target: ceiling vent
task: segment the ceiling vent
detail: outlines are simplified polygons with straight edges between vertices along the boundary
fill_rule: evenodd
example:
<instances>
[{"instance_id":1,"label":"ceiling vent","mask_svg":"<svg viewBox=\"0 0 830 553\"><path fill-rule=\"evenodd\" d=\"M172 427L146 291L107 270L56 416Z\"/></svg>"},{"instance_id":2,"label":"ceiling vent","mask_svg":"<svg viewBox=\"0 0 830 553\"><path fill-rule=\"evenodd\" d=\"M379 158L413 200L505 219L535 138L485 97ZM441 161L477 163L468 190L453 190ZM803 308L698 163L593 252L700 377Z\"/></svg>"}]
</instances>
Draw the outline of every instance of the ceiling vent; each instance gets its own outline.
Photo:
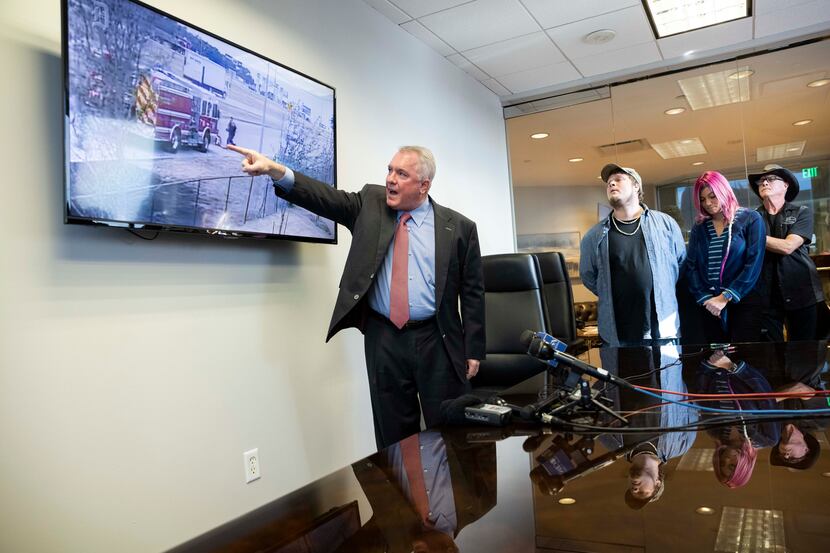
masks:
<instances>
[{"instance_id":1,"label":"ceiling vent","mask_svg":"<svg viewBox=\"0 0 830 553\"><path fill-rule=\"evenodd\" d=\"M620 154L627 154L637 152L644 150L650 149L650 145L646 139L635 139L631 140L597 146L597 148L602 155L607 156L612 156Z\"/></svg>"}]
</instances>

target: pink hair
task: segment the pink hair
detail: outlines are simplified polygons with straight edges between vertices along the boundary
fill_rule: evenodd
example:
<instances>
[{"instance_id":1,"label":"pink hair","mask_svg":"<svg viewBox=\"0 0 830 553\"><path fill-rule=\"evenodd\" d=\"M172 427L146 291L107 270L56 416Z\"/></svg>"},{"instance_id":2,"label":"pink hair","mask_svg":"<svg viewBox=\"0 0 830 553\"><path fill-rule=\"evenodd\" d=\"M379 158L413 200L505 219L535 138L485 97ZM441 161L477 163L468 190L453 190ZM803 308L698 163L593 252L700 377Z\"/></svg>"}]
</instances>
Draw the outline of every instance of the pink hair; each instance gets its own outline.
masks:
<instances>
[{"instance_id":1,"label":"pink hair","mask_svg":"<svg viewBox=\"0 0 830 553\"><path fill-rule=\"evenodd\" d=\"M721 208L725 219L727 223L731 223L739 206L737 199L728 181L721 173L714 171L705 171L696 181L694 187L694 196L693 198L696 211L696 222L700 223L710 218L710 216L702 207L700 201L700 193L705 188L710 188L719 202Z\"/></svg>"},{"instance_id":2,"label":"pink hair","mask_svg":"<svg viewBox=\"0 0 830 553\"><path fill-rule=\"evenodd\" d=\"M741 451L738 457L735 469L731 477L727 477L721 472L720 465L720 456L729 446L723 444L719 444L712 458L714 471L719 482L730 488L736 488L746 485L749 481L753 472L757 457L757 452L748 439L743 439L741 445Z\"/></svg>"}]
</instances>

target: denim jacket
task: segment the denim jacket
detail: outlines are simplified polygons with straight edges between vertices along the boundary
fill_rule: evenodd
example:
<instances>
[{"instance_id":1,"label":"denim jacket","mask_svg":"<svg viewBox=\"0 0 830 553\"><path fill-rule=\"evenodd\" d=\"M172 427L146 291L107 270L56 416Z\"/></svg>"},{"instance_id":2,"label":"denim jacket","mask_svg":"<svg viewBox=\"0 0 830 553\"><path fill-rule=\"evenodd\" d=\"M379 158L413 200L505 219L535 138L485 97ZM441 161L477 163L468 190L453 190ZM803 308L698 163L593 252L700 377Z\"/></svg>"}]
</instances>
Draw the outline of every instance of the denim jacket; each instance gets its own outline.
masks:
<instances>
[{"instance_id":1,"label":"denim jacket","mask_svg":"<svg viewBox=\"0 0 830 553\"><path fill-rule=\"evenodd\" d=\"M732 235L728 255L723 269L722 282L708 282L708 259L710 239L706 222L696 224L692 229L688 247L688 255L685 269L688 277L689 287L696 302L700 304L726 290L732 294L734 302L738 302L754 288L760 274L763 263L766 240L766 230L763 220L757 212L740 208L735 215L731 230Z\"/></svg>"},{"instance_id":2,"label":"denim jacket","mask_svg":"<svg viewBox=\"0 0 830 553\"><path fill-rule=\"evenodd\" d=\"M674 338L679 336L679 320L675 288L681 266L685 258L686 250L681 231L674 219L662 212L651 210L644 204L640 204L643 209L641 228L644 236L649 263L652 270L654 301L658 322L657 336L643 336L644 340ZM611 277L609 265L608 236L613 213L590 229L581 242L580 276L584 285L598 297L598 329L600 337L611 346L620 345L616 329L616 323L611 292Z\"/></svg>"}]
</instances>

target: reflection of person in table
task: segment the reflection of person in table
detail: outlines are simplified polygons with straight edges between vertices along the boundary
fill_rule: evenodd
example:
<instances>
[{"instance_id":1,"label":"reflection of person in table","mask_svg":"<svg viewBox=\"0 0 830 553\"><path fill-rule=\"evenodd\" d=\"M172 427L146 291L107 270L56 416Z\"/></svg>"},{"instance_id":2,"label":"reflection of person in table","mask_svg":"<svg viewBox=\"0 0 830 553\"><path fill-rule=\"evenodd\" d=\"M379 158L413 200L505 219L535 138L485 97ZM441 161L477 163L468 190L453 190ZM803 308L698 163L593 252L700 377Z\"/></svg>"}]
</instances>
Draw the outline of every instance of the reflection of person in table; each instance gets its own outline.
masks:
<instances>
[{"instance_id":1,"label":"reflection of person in table","mask_svg":"<svg viewBox=\"0 0 830 553\"><path fill-rule=\"evenodd\" d=\"M822 373L826 368L826 341L816 342L814 349L802 343L796 346L788 344L785 361L787 365L785 369L786 377L791 381L775 390L779 392L788 392L801 394L799 396L787 398L777 398L779 409L791 409L796 413L801 410L810 409L826 409L828 405L826 396L814 394L825 389L825 384L821 377ZM805 470L813 466L820 455L821 447L814 434L823 431L830 420L822 418L814 419L797 419L781 423L781 439L770 451L770 465L800 470Z\"/></svg>"},{"instance_id":2,"label":"reflection of person in table","mask_svg":"<svg viewBox=\"0 0 830 553\"><path fill-rule=\"evenodd\" d=\"M764 447L770 447L778 442L780 433L778 423L770 421L751 423L745 423L741 412L745 410L775 409L775 402L770 399L730 399L726 397L719 401L704 403L708 406L723 409L735 410L739 423L706 431L715 439L716 448L712 460L713 470L718 481L731 489L746 485L751 478L757 459L757 450ZM743 361L734 362L721 350L717 350L705 361L701 363L698 374L699 389L706 393L725 394L737 394L771 392L771 386L765 377L756 369Z\"/></svg>"},{"instance_id":3,"label":"reflection of person in table","mask_svg":"<svg viewBox=\"0 0 830 553\"><path fill-rule=\"evenodd\" d=\"M640 509L653 502L659 500L665 489L666 463L671 459L682 456L691 448L697 434L693 430L657 434L653 431L633 434L621 434L618 440L632 449L625 457L630 464L628 472L628 487L625 493L625 502L631 509ZM627 378L638 376L636 382L641 385L673 392L686 393L687 388L682 376L682 365L679 360L680 353L677 346L666 345L640 348L601 348L600 353L603 368L613 374ZM605 394L615 402L614 409L625 412L636 411L627 418L632 428L677 427L691 425L698 420L698 411L676 403L661 404L661 400L657 397L624 394L620 395L616 387L607 388ZM637 375L620 374L620 369L629 370L635 366ZM666 395L673 400L677 398L673 395Z\"/></svg>"},{"instance_id":4,"label":"reflection of person in table","mask_svg":"<svg viewBox=\"0 0 830 553\"><path fill-rule=\"evenodd\" d=\"M452 552L459 551L454 539L463 528L479 519L496 504L496 459L494 443L468 444L462 437L454 438L451 434L434 431L427 431L409 437L370 457L353 465L354 472L372 507L373 517L339 549L337 553L375 551L406 552L426 552L431 551Z\"/></svg>"}]
</instances>

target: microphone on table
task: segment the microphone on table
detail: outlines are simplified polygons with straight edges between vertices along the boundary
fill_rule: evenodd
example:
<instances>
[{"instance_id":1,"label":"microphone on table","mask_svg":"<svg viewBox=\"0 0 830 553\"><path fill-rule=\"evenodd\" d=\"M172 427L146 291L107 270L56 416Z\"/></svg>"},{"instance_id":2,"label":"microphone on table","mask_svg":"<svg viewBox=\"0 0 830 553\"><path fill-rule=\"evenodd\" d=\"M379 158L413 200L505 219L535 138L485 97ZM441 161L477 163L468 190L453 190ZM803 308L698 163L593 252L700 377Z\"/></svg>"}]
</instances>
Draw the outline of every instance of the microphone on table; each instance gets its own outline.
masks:
<instances>
[{"instance_id":1,"label":"microphone on table","mask_svg":"<svg viewBox=\"0 0 830 553\"><path fill-rule=\"evenodd\" d=\"M602 368L596 367L584 362L579 359L564 352L564 343L545 332L535 332L531 330L524 330L519 338L523 344L528 346L527 354L543 361L554 367L561 363L581 374L586 374L596 379L623 387L632 387L628 382L615 376Z\"/></svg>"}]
</instances>

